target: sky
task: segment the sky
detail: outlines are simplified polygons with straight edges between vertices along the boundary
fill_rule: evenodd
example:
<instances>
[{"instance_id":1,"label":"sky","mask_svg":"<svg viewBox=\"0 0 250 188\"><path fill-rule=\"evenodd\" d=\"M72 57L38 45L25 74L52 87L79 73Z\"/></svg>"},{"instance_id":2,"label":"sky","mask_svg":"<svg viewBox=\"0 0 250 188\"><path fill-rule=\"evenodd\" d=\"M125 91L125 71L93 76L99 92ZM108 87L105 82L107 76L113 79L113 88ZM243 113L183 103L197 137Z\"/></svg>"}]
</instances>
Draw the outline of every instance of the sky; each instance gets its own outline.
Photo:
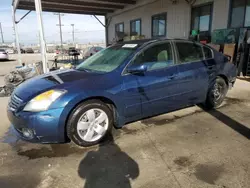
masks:
<instances>
[{"instance_id":1,"label":"sky","mask_svg":"<svg viewBox=\"0 0 250 188\"><path fill-rule=\"evenodd\" d=\"M63 26L62 28L63 42L73 42L72 35L72 28L71 24L75 24L75 43L96 43L105 42L105 29L92 15L62 14L64 15L61 18ZM37 44L39 41L39 37L37 21L36 13L33 11L18 24L18 31L19 35L20 43L24 45ZM5 43L10 43L14 42L14 34L12 18L12 12L11 8L12 0L0 0L0 20L2 27L4 39ZM45 37L47 43L60 43L60 32L59 27L55 25L58 24L58 15L54 15L54 13L44 12L42 13L43 18ZM17 10L16 16L16 20L18 20L28 11L22 10ZM99 19L104 23L104 16L98 16Z\"/></svg>"}]
</instances>

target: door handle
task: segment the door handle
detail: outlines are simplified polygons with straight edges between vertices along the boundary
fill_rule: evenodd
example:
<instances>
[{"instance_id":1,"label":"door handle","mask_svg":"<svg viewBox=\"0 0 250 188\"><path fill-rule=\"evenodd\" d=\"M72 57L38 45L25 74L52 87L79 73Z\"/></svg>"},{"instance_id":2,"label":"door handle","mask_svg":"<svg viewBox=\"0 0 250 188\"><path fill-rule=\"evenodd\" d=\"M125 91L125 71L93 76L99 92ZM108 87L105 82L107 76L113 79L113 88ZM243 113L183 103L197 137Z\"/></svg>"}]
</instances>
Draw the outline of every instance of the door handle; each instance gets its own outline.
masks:
<instances>
[{"instance_id":1,"label":"door handle","mask_svg":"<svg viewBox=\"0 0 250 188\"><path fill-rule=\"evenodd\" d=\"M214 69L215 66L208 66L206 67L210 70Z\"/></svg>"},{"instance_id":2,"label":"door handle","mask_svg":"<svg viewBox=\"0 0 250 188\"><path fill-rule=\"evenodd\" d=\"M173 79L177 76L175 75L171 75L166 78L170 79Z\"/></svg>"}]
</instances>

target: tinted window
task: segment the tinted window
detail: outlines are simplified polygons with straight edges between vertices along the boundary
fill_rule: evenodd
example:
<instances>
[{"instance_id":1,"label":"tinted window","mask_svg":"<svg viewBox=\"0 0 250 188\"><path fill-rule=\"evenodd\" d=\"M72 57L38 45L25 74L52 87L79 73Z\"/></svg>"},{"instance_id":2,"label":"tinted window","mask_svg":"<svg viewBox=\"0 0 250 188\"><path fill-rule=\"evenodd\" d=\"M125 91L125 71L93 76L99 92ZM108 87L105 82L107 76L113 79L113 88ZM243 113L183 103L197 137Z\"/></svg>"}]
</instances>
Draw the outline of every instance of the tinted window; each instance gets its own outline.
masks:
<instances>
[{"instance_id":1,"label":"tinted window","mask_svg":"<svg viewBox=\"0 0 250 188\"><path fill-rule=\"evenodd\" d=\"M192 29L195 30L199 30L201 32L211 31L210 30L211 15L212 11L212 5L208 5L204 6L198 7L192 9Z\"/></svg>"},{"instance_id":2,"label":"tinted window","mask_svg":"<svg viewBox=\"0 0 250 188\"><path fill-rule=\"evenodd\" d=\"M135 20L131 21L131 26L130 24L131 30L131 35L141 35L141 20L139 19L137 20Z\"/></svg>"},{"instance_id":3,"label":"tinted window","mask_svg":"<svg viewBox=\"0 0 250 188\"><path fill-rule=\"evenodd\" d=\"M155 37L166 36L166 27L167 23L166 22L167 14L165 13L166 14L161 14L153 16L152 19L152 36Z\"/></svg>"},{"instance_id":4,"label":"tinted window","mask_svg":"<svg viewBox=\"0 0 250 188\"><path fill-rule=\"evenodd\" d=\"M159 44L154 46L147 49L142 53L134 60L133 64L146 64L148 68L149 71L152 70L160 69L165 68L174 64L172 52L172 49L170 43L165 43L163 44Z\"/></svg>"},{"instance_id":5,"label":"tinted window","mask_svg":"<svg viewBox=\"0 0 250 188\"><path fill-rule=\"evenodd\" d=\"M250 0L247 1L246 11L245 18L245 22L244 26L246 27L250 27Z\"/></svg>"},{"instance_id":6,"label":"tinted window","mask_svg":"<svg viewBox=\"0 0 250 188\"><path fill-rule=\"evenodd\" d=\"M203 48L205 57L207 59L213 58L212 52L210 48L206 47Z\"/></svg>"},{"instance_id":7,"label":"tinted window","mask_svg":"<svg viewBox=\"0 0 250 188\"><path fill-rule=\"evenodd\" d=\"M124 32L124 23L118 23L120 24L116 24L115 28L116 32Z\"/></svg>"},{"instance_id":8,"label":"tinted window","mask_svg":"<svg viewBox=\"0 0 250 188\"><path fill-rule=\"evenodd\" d=\"M250 0L232 0L231 18L230 26L234 28L241 27L250 27Z\"/></svg>"},{"instance_id":9,"label":"tinted window","mask_svg":"<svg viewBox=\"0 0 250 188\"><path fill-rule=\"evenodd\" d=\"M178 42L176 44L177 49L179 53L179 57L180 63L191 62L196 61L203 60L203 55L201 46L198 45L194 43L190 43Z\"/></svg>"}]
</instances>

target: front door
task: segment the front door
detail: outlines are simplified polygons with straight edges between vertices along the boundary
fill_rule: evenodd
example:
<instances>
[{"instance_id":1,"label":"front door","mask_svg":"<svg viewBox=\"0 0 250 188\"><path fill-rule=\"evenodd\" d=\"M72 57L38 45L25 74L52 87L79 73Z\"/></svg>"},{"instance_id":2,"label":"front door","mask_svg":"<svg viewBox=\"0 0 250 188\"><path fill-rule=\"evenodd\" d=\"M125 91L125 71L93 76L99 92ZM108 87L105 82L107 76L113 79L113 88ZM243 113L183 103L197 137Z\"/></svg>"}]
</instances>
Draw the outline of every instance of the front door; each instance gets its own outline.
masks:
<instances>
[{"instance_id":1,"label":"front door","mask_svg":"<svg viewBox=\"0 0 250 188\"><path fill-rule=\"evenodd\" d=\"M169 42L164 41L155 44L148 47L139 54L129 66L136 64L138 65L142 64L146 65L147 69L146 73L138 75L127 74L125 80L127 83L130 79L129 83L137 87L131 87L128 93L129 97L130 96L134 98L130 100L134 102L137 101L138 103L138 97L140 97L141 108L141 112L144 117L151 116L173 110L178 105L175 101L175 96L179 94L177 93L178 81L178 71L173 51L172 44ZM138 110L138 104L132 103L134 105L128 104L127 109Z\"/></svg>"}]
</instances>

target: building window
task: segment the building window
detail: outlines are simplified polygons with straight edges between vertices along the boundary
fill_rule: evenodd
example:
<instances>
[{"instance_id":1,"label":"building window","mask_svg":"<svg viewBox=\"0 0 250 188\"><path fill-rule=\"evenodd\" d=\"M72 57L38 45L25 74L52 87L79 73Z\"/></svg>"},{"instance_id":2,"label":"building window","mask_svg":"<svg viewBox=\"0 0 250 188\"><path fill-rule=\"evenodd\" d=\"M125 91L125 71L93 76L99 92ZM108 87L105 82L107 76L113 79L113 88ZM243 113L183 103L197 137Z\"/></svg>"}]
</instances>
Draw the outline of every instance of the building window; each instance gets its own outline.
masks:
<instances>
[{"instance_id":1,"label":"building window","mask_svg":"<svg viewBox=\"0 0 250 188\"><path fill-rule=\"evenodd\" d=\"M141 19L136 19L138 20L132 20L130 23L130 30L131 36L137 35L141 35Z\"/></svg>"},{"instance_id":2,"label":"building window","mask_svg":"<svg viewBox=\"0 0 250 188\"><path fill-rule=\"evenodd\" d=\"M163 14L161 14L152 16L152 37L162 37L166 36L166 32L167 20L167 14L165 13Z\"/></svg>"},{"instance_id":3,"label":"building window","mask_svg":"<svg viewBox=\"0 0 250 188\"><path fill-rule=\"evenodd\" d=\"M250 0L232 0L231 5L230 26L231 28L246 27L250 27Z\"/></svg>"},{"instance_id":4,"label":"building window","mask_svg":"<svg viewBox=\"0 0 250 188\"><path fill-rule=\"evenodd\" d=\"M191 23L191 29L194 30L198 30L200 34L205 33L210 33L211 29L212 13L212 4L208 4L210 5L201 6L192 8Z\"/></svg>"},{"instance_id":5,"label":"building window","mask_svg":"<svg viewBox=\"0 0 250 188\"><path fill-rule=\"evenodd\" d=\"M115 31L118 32L124 32L124 23L119 23L115 25Z\"/></svg>"}]
</instances>

